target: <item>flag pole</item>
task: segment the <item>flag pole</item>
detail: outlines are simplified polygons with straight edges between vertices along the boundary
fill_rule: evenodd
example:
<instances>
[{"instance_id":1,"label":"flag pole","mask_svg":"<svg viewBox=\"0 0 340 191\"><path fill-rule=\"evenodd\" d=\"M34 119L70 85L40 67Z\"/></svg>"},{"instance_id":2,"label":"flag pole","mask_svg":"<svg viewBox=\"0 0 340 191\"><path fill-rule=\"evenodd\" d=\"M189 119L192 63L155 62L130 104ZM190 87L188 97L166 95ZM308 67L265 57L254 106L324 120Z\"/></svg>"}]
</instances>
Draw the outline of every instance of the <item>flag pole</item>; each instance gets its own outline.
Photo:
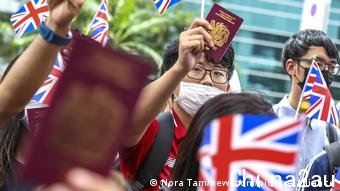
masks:
<instances>
[{"instance_id":1,"label":"flag pole","mask_svg":"<svg viewBox=\"0 0 340 191\"><path fill-rule=\"evenodd\" d=\"M300 97L296 111L295 117L294 118L296 119L299 113L302 100L304 90L303 92L302 90Z\"/></svg>"},{"instance_id":2,"label":"flag pole","mask_svg":"<svg viewBox=\"0 0 340 191\"><path fill-rule=\"evenodd\" d=\"M201 17L199 18L203 19L204 17L204 10L205 4L205 0L201 0Z\"/></svg>"}]
</instances>

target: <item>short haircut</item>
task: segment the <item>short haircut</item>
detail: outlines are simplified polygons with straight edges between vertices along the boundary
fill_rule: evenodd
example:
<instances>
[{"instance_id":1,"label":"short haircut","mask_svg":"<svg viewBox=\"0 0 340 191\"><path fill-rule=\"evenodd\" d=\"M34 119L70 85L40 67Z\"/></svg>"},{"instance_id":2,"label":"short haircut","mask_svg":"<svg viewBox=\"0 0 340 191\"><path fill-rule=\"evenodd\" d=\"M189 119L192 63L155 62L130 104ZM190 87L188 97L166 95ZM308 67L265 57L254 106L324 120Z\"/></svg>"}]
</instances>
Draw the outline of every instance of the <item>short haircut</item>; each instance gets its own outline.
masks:
<instances>
[{"instance_id":1,"label":"short haircut","mask_svg":"<svg viewBox=\"0 0 340 191\"><path fill-rule=\"evenodd\" d=\"M176 62L178 58L179 46L179 40L177 39L166 46L163 56L163 63L162 67L161 74L163 74L173 66ZM227 69L229 74L229 78L228 81L230 79L233 73L234 67L234 50L232 46L231 44L219 63L217 63L210 57L206 56L206 59L210 62L217 64L221 64L223 67Z\"/></svg>"},{"instance_id":2,"label":"short haircut","mask_svg":"<svg viewBox=\"0 0 340 191\"><path fill-rule=\"evenodd\" d=\"M306 54L309 49L310 46L320 46L324 47L327 53L330 58L335 58L339 63L339 55L338 50L336 46L328 36L323 31L311 29L307 29L296 33L289 38L286 42L283 48L281 58L282 64L285 71L286 71L286 63L288 59L296 59L300 58L305 54Z\"/></svg>"}]
</instances>

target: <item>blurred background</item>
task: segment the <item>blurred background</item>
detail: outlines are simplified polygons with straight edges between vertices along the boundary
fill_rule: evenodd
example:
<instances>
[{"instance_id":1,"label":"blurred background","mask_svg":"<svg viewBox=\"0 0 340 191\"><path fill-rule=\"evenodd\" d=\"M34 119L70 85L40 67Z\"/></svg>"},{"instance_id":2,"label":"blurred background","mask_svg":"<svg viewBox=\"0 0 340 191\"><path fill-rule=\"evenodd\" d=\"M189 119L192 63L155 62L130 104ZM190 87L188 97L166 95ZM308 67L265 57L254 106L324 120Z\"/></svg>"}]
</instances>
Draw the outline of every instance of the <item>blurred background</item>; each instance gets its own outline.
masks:
<instances>
[{"instance_id":1,"label":"blurred background","mask_svg":"<svg viewBox=\"0 0 340 191\"><path fill-rule=\"evenodd\" d=\"M292 34L300 30L304 0L205 0L205 14L208 13L213 2L217 2L224 7L230 10L245 20L233 41L236 55L235 64L240 77L242 89L250 91L257 90L262 91L273 103L277 103L290 88L290 79L284 72L280 61L282 45ZM195 18L200 16L201 0L183 0L167 10L165 14L159 15L152 0L109 0L110 26L109 34L111 46L117 47L133 53L145 56L154 62L158 69L162 66L161 59L164 48L167 43L177 38L180 32ZM9 21L10 15L26 2L26 0L0 0L0 74L15 55L23 51L35 36L34 32L17 39ZM325 31L335 42L340 50L340 0L331 0ZM87 0L74 25L85 33L98 7L100 0ZM332 84L334 100L340 100L340 78L338 74ZM159 69L155 73L155 79L159 74Z\"/></svg>"}]
</instances>

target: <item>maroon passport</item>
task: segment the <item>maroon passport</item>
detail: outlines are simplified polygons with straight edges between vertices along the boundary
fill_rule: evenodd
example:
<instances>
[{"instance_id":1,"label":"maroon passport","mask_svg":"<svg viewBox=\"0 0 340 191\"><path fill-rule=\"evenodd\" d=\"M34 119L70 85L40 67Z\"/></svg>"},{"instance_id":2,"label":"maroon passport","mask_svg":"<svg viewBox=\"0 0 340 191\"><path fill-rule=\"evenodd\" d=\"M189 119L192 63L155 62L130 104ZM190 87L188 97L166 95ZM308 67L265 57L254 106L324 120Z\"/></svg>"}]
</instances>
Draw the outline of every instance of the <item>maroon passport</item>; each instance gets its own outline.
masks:
<instances>
[{"instance_id":1,"label":"maroon passport","mask_svg":"<svg viewBox=\"0 0 340 191\"><path fill-rule=\"evenodd\" d=\"M144 86L148 75L152 69L151 65L143 59L139 57L108 48L102 48L99 44L85 36L76 36L71 55L68 63L52 101L50 109L48 110L46 119L36 138L33 138L26 164L19 174L22 181L37 184L49 184L54 182L63 180L66 171L73 167L78 166L92 170L103 175L107 175L109 171L120 143L125 137L125 133L130 126L133 111L138 97L141 90Z\"/></svg>"},{"instance_id":2,"label":"maroon passport","mask_svg":"<svg viewBox=\"0 0 340 191\"><path fill-rule=\"evenodd\" d=\"M29 103L25 108L27 116L28 121L28 125L29 133L32 137L36 137L41 128L43 124L43 122L47 116L47 112L49 108L49 106L45 104L39 103Z\"/></svg>"},{"instance_id":3,"label":"maroon passport","mask_svg":"<svg viewBox=\"0 0 340 191\"><path fill-rule=\"evenodd\" d=\"M209 13L206 19L209 22L213 29L210 31L210 35L212 36L215 47L212 48L206 45L204 53L212 57L216 62L220 61L224 55L227 49L230 45L233 39L241 25L244 20L240 17L225 9L217 4L214 4Z\"/></svg>"}]
</instances>

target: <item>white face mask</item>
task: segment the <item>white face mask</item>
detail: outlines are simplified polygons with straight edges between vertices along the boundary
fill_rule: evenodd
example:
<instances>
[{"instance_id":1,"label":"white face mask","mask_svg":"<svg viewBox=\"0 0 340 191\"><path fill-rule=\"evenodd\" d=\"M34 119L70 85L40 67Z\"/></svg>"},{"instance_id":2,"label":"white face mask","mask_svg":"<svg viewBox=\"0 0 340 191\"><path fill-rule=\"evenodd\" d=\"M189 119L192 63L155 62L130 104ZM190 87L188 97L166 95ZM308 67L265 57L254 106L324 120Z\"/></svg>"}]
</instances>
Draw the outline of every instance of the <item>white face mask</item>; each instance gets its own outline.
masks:
<instances>
[{"instance_id":1,"label":"white face mask","mask_svg":"<svg viewBox=\"0 0 340 191\"><path fill-rule=\"evenodd\" d=\"M176 100L178 105L191 116L193 117L201 106L208 100L220 94L225 93L225 92L215 87L193 83L185 82L181 82L180 85L179 95L178 98L175 94Z\"/></svg>"}]
</instances>

